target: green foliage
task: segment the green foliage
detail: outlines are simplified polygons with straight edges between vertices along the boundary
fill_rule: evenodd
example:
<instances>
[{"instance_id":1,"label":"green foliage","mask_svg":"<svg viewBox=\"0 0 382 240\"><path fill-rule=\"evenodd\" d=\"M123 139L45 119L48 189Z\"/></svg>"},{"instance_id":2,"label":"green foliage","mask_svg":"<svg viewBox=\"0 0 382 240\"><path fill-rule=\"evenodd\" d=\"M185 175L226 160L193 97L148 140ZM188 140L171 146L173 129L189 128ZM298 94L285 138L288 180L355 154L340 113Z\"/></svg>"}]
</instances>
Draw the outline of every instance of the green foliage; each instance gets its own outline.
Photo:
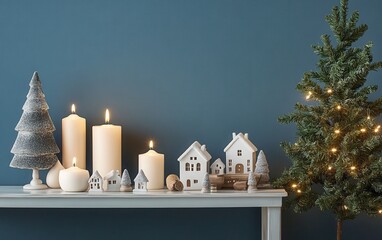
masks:
<instances>
[{"instance_id":1,"label":"green foliage","mask_svg":"<svg viewBox=\"0 0 382 240\"><path fill-rule=\"evenodd\" d=\"M289 143L283 142L281 146L292 161L292 166L283 172L282 176L274 182L274 187L284 187L289 193L288 203L292 205L297 213L317 206L322 210L333 212L339 220L351 219L364 212L374 216L382 207L382 129L375 120L382 112L382 97L375 100L370 100L369 95L377 91L377 85L365 86L368 74L381 68L382 62L373 62L371 50L372 44L368 43L361 48L353 47L353 43L360 39L368 28L365 24L357 25L359 18L359 12L354 12L348 18L348 0L341 0L340 7L336 6L326 18L336 42L332 43L329 35L321 36L322 44L313 46L313 50L319 57L316 71L306 72L301 81L297 86L297 90L306 95L307 104L299 103L295 104L295 111L278 119L282 123L295 123L297 127L297 138L296 143Z\"/></svg>"}]
</instances>

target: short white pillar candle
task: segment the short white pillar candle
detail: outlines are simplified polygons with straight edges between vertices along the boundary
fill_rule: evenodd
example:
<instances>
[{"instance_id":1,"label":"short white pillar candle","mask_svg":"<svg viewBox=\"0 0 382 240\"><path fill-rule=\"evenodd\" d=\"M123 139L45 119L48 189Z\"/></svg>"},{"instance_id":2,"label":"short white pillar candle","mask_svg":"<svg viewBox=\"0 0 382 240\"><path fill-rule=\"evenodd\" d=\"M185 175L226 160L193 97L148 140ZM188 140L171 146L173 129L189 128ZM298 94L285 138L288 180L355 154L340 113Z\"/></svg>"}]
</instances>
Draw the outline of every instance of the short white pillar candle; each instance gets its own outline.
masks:
<instances>
[{"instance_id":1,"label":"short white pillar candle","mask_svg":"<svg viewBox=\"0 0 382 240\"><path fill-rule=\"evenodd\" d=\"M61 170L59 174L59 183L62 190L70 192L82 192L87 190L88 188L89 171L81 169L77 167L76 166L76 159L74 156L73 161L73 167L71 167L67 169Z\"/></svg>"}]
</instances>

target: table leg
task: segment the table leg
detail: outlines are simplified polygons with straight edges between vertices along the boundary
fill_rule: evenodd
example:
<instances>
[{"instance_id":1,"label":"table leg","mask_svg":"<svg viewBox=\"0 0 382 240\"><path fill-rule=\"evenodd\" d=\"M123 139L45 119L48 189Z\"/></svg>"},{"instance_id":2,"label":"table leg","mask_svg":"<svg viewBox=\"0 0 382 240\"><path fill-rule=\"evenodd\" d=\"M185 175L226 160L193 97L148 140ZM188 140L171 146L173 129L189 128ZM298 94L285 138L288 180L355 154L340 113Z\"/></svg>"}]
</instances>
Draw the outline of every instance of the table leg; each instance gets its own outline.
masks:
<instances>
[{"instance_id":1,"label":"table leg","mask_svg":"<svg viewBox=\"0 0 382 240\"><path fill-rule=\"evenodd\" d=\"M279 207L268 207L267 210L267 236L266 240L281 240L281 208Z\"/></svg>"},{"instance_id":2,"label":"table leg","mask_svg":"<svg viewBox=\"0 0 382 240\"><path fill-rule=\"evenodd\" d=\"M264 240L267 240L268 238L267 239L268 223L268 211L267 207L262 207L261 210L261 217L262 233L262 238L260 239Z\"/></svg>"}]
</instances>

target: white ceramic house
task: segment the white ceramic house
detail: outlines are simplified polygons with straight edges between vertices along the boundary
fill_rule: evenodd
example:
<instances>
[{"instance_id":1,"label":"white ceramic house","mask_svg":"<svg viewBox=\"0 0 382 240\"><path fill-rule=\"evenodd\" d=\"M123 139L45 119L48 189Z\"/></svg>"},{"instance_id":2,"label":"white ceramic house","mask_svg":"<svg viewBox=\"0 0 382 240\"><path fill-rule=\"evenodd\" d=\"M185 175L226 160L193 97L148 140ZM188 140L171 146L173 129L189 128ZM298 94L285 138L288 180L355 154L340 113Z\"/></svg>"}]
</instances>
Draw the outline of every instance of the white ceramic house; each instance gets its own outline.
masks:
<instances>
[{"instance_id":1,"label":"white ceramic house","mask_svg":"<svg viewBox=\"0 0 382 240\"><path fill-rule=\"evenodd\" d=\"M149 181L145 175L143 170L141 169L137 175L134 180L135 185L134 192L146 192L147 190L147 182Z\"/></svg>"},{"instance_id":2,"label":"white ceramic house","mask_svg":"<svg viewBox=\"0 0 382 240\"><path fill-rule=\"evenodd\" d=\"M257 149L255 145L250 141L248 137L248 133L243 134L241 133L237 134L233 132L231 141L224 150L226 154L226 174L247 174L251 171L255 171L256 155Z\"/></svg>"},{"instance_id":3,"label":"white ceramic house","mask_svg":"<svg viewBox=\"0 0 382 240\"><path fill-rule=\"evenodd\" d=\"M218 159L217 159L212 163L210 167L211 171L211 174L221 175L224 174L225 165L219 157Z\"/></svg>"},{"instance_id":4,"label":"white ceramic house","mask_svg":"<svg viewBox=\"0 0 382 240\"><path fill-rule=\"evenodd\" d=\"M209 172L209 162L212 156L208 152L205 145L201 145L199 142L195 141L178 159L180 166L180 179L184 186L185 190L202 190L202 184L205 174Z\"/></svg>"},{"instance_id":5,"label":"white ceramic house","mask_svg":"<svg viewBox=\"0 0 382 240\"><path fill-rule=\"evenodd\" d=\"M104 177L105 185L104 191L120 191L120 186L121 178L118 170L112 170Z\"/></svg>"},{"instance_id":6,"label":"white ceramic house","mask_svg":"<svg viewBox=\"0 0 382 240\"><path fill-rule=\"evenodd\" d=\"M89 191L92 192L99 192L103 191L103 181L102 177L97 170L96 170L89 179L88 181L89 185Z\"/></svg>"}]
</instances>

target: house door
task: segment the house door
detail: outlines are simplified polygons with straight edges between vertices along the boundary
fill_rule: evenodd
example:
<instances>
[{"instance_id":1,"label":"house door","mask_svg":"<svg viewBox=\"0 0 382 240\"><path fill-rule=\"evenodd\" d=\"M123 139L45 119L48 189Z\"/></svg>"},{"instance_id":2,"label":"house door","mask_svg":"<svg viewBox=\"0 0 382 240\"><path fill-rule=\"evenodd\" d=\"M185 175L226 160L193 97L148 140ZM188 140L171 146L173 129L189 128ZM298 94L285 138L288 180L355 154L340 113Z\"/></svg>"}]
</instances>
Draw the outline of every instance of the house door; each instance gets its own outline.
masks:
<instances>
[{"instance_id":1,"label":"house door","mask_svg":"<svg viewBox=\"0 0 382 240\"><path fill-rule=\"evenodd\" d=\"M187 187L191 187L191 182L189 178L187 181Z\"/></svg>"},{"instance_id":2,"label":"house door","mask_svg":"<svg viewBox=\"0 0 382 240\"><path fill-rule=\"evenodd\" d=\"M236 164L235 169L235 173L239 174L237 173L243 173L244 168L243 164Z\"/></svg>"}]
</instances>

